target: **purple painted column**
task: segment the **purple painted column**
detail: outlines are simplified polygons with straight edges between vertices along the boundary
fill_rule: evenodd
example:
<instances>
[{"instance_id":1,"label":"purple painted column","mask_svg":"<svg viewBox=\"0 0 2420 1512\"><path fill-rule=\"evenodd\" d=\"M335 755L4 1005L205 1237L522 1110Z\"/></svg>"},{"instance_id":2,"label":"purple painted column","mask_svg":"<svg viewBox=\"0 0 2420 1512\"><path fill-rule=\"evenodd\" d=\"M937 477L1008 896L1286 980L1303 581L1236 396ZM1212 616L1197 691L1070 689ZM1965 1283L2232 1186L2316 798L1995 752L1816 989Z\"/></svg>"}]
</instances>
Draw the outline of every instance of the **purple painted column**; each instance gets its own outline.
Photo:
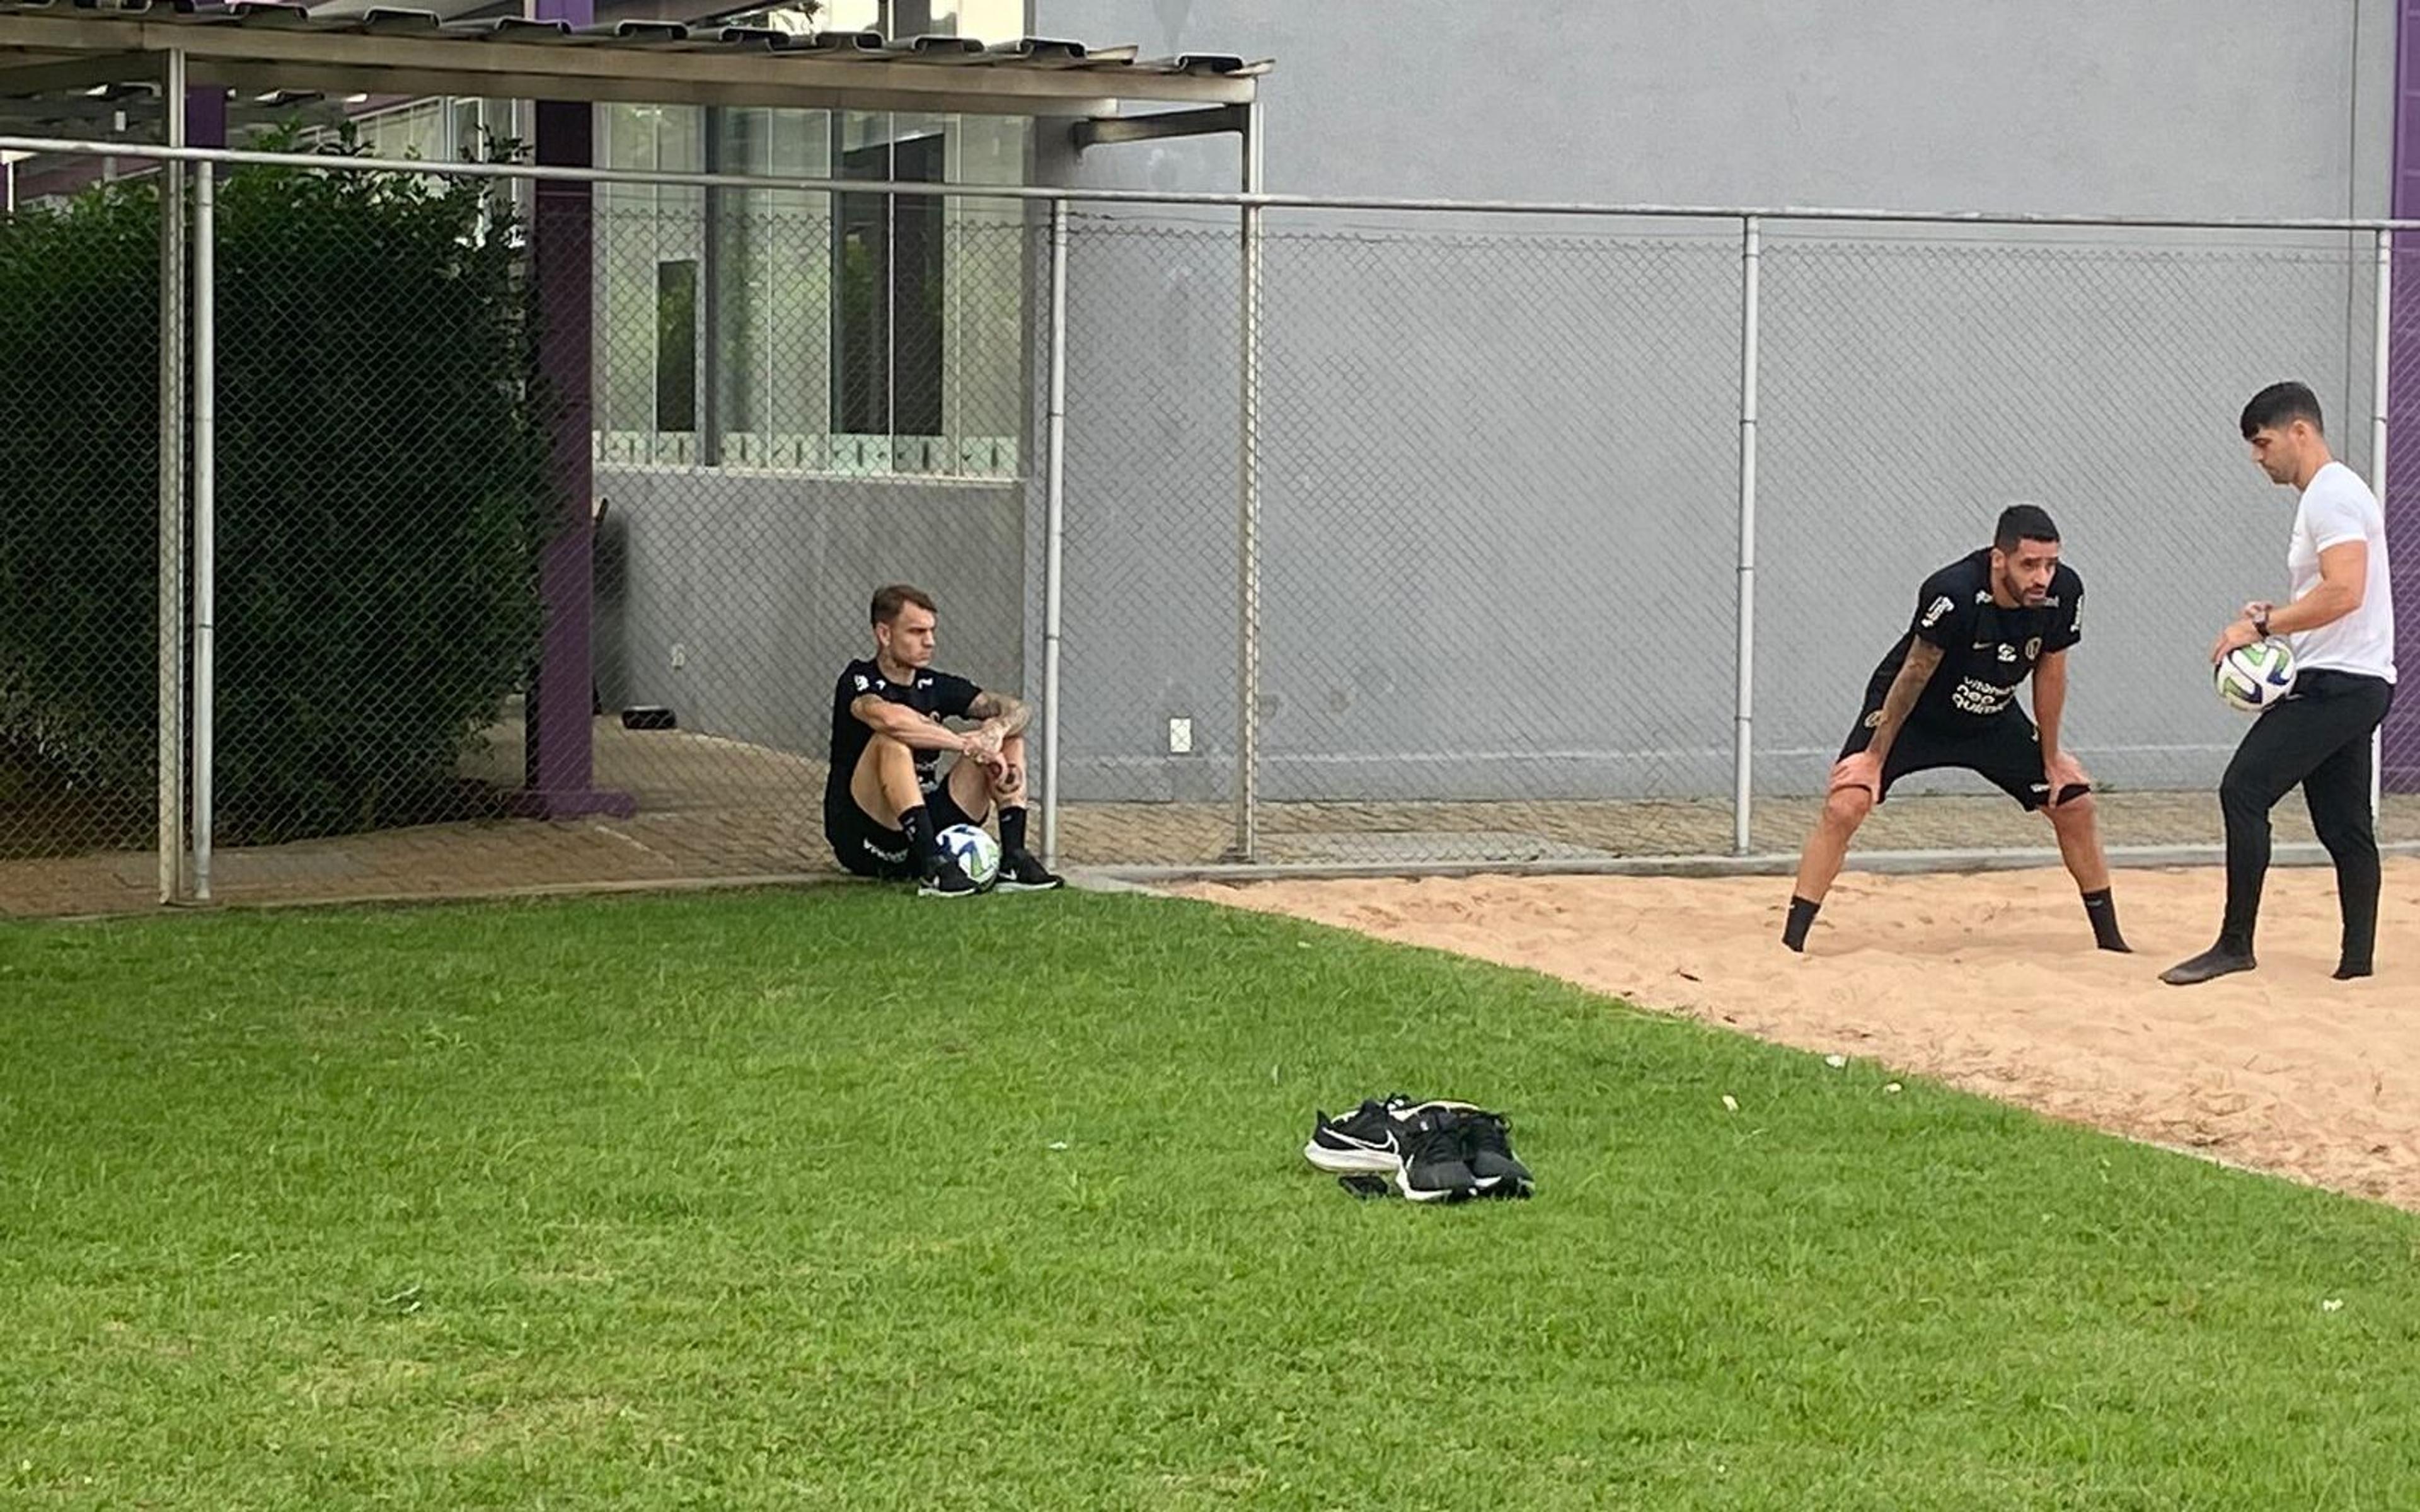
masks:
<instances>
[{"instance_id":1,"label":"purple painted column","mask_svg":"<svg viewBox=\"0 0 2420 1512\"><path fill-rule=\"evenodd\" d=\"M225 147L227 144L228 93L223 85L189 86L186 103L186 144L194 147Z\"/></svg>"},{"instance_id":2,"label":"purple painted column","mask_svg":"<svg viewBox=\"0 0 2420 1512\"><path fill-rule=\"evenodd\" d=\"M536 185L531 231L539 327L538 363L551 403L552 476L556 486L559 531L543 548L540 565L544 625L540 659L526 697L525 790L517 796L515 810L533 817L566 818L598 812L628 816L636 808L628 795L597 791L594 786L592 364L593 188L585 182L541 180ZM584 101L537 101L535 109L535 157L541 165L585 167L593 164L594 108ZM532 0L532 18L585 26L593 22L593 0Z\"/></svg>"},{"instance_id":3,"label":"purple painted column","mask_svg":"<svg viewBox=\"0 0 2420 1512\"><path fill-rule=\"evenodd\" d=\"M2396 606L2398 672L2405 674L2382 733L2382 787L2394 793L2420 793L2420 233L2396 234L2390 314L2388 432L2384 504ZM2400 0L2397 16L2391 213L2397 219L2420 218L2420 0Z\"/></svg>"}]
</instances>

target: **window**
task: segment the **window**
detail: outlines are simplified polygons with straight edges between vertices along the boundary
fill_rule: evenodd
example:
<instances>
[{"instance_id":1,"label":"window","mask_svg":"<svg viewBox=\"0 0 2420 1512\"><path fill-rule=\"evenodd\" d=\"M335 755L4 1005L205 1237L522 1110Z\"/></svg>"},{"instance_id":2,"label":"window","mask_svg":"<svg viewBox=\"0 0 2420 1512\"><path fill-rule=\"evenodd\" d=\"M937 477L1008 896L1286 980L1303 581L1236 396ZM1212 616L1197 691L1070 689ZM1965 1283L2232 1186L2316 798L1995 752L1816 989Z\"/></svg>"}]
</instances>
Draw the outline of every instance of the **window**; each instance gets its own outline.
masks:
<instances>
[{"instance_id":1,"label":"window","mask_svg":"<svg viewBox=\"0 0 2420 1512\"><path fill-rule=\"evenodd\" d=\"M1019 202L866 193L599 185L597 455L605 462L940 476L1015 475L1025 405L1022 329L1026 270L1025 209ZM1005 184L1022 182L1026 129L1023 120L876 113L604 106L603 162L613 167L706 168L750 176Z\"/></svg>"},{"instance_id":2,"label":"window","mask_svg":"<svg viewBox=\"0 0 2420 1512\"><path fill-rule=\"evenodd\" d=\"M943 295L947 281L942 201L935 197L842 193L832 225L836 289L830 427L836 443L856 462L891 456L917 471L935 471L929 458L906 455L922 441L942 436ZM835 177L933 184L944 180L944 137L938 118L856 114L847 117Z\"/></svg>"},{"instance_id":3,"label":"window","mask_svg":"<svg viewBox=\"0 0 2420 1512\"><path fill-rule=\"evenodd\" d=\"M598 185L597 454L606 462L937 476L1015 476L1025 409L1026 208L1016 200ZM602 165L868 181L1016 185L1023 182L1028 124L1020 118L616 105L598 108ZM787 5L736 20L782 29L878 30L889 36L958 35L996 43L1023 35L1024 0L828 0L811 12Z\"/></svg>"},{"instance_id":4,"label":"window","mask_svg":"<svg viewBox=\"0 0 2420 1512\"><path fill-rule=\"evenodd\" d=\"M431 162L456 162L485 157L490 138L508 139L514 135L512 105L508 101L460 98L417 100L403 105L366 112L353 118L360 146L373 156L393 159L415 158Z\"/></svg>"},{"instance_id":5,"label":"window","mask_svg":"<svg viewBox=\"0 0 2420 1512\"><path fill-rule=\"evenodd\" d=\"M357 121L358 141L365 152L378 158L443 162L452 159L447 133L451 114L448 102L431 100L365 116Z\"/></svg>"},{"instance_id":6,"label":"window","mask_svg":"<svg viewBox=\"0 0 2420 1512\"><path fill-rule=\"evenodd\" d=\"M701 460L699 393L705 238L705 192L690 186L599 184L595 188L595 398L599 458L623 463L685 465ZM601 106L601 161L606 166L694 172L705 168L702 112L690 107ZM690 298L668 309L667 295L678 296L679 275L667 285L667 267L690 268ZM668 326L686 316L686 331Z\"/></svg>"},{"instance_id":7,"label":"window","mask_svg":"<svg viewBox=\"0 0 2420 1512\"><path fill-rule=\"evenodd\" d=\"M658 335L655 427L659 432L693 433L698 429L698 291L699 262L693 258L657 264L657 322Z\"/></svg>"}]
</instances>

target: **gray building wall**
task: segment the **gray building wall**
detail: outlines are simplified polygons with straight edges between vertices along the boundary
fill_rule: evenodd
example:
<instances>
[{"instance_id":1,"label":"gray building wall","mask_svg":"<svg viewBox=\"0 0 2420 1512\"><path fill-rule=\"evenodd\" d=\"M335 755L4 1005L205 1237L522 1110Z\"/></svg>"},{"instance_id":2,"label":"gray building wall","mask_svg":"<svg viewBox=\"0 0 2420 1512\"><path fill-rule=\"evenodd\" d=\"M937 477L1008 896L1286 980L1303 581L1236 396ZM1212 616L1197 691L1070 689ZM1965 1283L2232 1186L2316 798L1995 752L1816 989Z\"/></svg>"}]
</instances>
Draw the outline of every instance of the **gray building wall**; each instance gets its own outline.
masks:
<instances>
[{"instance_id":1,"label":"gray building wall","mask_svg":"<svg viewBox=\"0 0 2420 1512\"><path fill-rule=\"evenodd\" d=\"M928 589L940 603L939 664L991 687L1015 689L1022 680L1022 580L1016 568L1022 529L1022 487L1011 486L834 479L668 469L598 470L597 489L611 503L598 547L597 665L599 694L609 711L645 703L671 707L683 728L819 759L829 746L832 686L846 661L871 654L866 605L876 586L902 579Z\"/></svg>"},{"instance_id":2,"label":"gray building wall","mask_svg":"<svg viewBox=\"0 0 2420 1512\"><path fill-rule=\"evenodd\" d=\"M1731 732L1738 311L1736 231L1717 225L1271 214L1265 264L1264 790L1272 797L1727 792ZM1268 188L1289 193L2267 217L2382 213L2387 186L2395 16L2384 4L2315 0L2286 17L2265 0L1942 6L1928 0L1767 0L1588 8L1036 0L1037 33L1278 59L1264 86ZM2299 375L2321 389L2343 453L2367 467L2368 250L2343 238L1889 232L1841 226L1774 227L1764 270L1758 663L1760 785L1816 786L1872 661L1903 625L1922 574L1981 542L2002 501L2039 498L2059 517L2092 599L2070 724L2074 745L2108 782L2205 783L2241 730L2202 682L2206 642L2236 603L2279 587L2287 502L2244 462L2232 419L2258 383ZM1221 790L1233 743L1235 270L1232 216L1084 208L1072 266L1064 796L1173 795ZM1173 189L1233 188L1232 138L1093 149L1079 160L1047 129L1035 141L1043 181ZM1166 754L1168 716L1191 715L1200 755Z\"/></svg>"}]
</instances>

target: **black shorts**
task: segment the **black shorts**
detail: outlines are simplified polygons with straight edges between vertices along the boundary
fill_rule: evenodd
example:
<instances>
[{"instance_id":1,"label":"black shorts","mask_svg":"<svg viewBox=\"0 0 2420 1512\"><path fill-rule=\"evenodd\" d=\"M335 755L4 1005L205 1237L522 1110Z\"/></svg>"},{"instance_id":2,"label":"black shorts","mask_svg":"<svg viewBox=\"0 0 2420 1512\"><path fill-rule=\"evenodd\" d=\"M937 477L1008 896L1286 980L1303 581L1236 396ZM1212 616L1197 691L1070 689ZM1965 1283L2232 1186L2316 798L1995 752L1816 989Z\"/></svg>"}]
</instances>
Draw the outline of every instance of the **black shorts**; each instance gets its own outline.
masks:
<instances>
[{"instance_id":1,"label":"black shorts","mask_svg":"<svg viewBox=\"0 0 2420 1512\"><path fill-rule=\"evenodd\" d=\"M2027 810L2043 809L2049 797L2038 733L2031 719L2013 706L1995 716L1972 720L1970 729L1923 724L1912 719L1902 726L1885 760L1877 804L1900 777L1923 770L1951 768L1972 771L1996 785ZM1842 759L1868 749L1880 717L1879 705L1862 712L1840 752ZM2061 799L2067 802L2090 791L2087 784L2075 784Z\"/></svg>"},{"instance_id":2,"label":"black shorts","mask_svg":"<svg viewBox=\"0 0 2420 1512\"><path fill-rule=\"evenodd\" d=\"M914 880L919 874L905 831L884 825L864 811L845 793L826 815L827 837L842 868L856 875L882 880ZM955 825L974 823L957 807L945 782L924 797L935 835Z\"/></svg>"}]
</instances>

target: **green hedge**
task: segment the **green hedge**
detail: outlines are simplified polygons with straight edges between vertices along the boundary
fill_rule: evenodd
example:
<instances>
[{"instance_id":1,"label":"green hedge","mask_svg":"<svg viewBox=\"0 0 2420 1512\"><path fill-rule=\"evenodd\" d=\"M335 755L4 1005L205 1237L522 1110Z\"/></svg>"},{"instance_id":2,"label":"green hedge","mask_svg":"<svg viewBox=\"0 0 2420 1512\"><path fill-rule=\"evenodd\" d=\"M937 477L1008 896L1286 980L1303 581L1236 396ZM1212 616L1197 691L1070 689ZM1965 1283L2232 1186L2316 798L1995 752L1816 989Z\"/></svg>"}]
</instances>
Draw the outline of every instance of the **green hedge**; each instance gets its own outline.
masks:
<instances>
[{"instance_id":1,"label":"green hedge","mask_svg":"<svg viewBox=\"0 0 2420 1512\"><path fill-rule=\"evenodd\" d=\"M327 834L443 813L462 749L525 678L541 625L535 563L548 512L547 446L529 301L509 215L474 180L245 167L225 175L218 191L218 786L221 837L239 843ZM0 743L87 788L146 794L153 785L156 591L157 191L146 182L108 186L0 224Z\"/></svg>"}]
</instances>

